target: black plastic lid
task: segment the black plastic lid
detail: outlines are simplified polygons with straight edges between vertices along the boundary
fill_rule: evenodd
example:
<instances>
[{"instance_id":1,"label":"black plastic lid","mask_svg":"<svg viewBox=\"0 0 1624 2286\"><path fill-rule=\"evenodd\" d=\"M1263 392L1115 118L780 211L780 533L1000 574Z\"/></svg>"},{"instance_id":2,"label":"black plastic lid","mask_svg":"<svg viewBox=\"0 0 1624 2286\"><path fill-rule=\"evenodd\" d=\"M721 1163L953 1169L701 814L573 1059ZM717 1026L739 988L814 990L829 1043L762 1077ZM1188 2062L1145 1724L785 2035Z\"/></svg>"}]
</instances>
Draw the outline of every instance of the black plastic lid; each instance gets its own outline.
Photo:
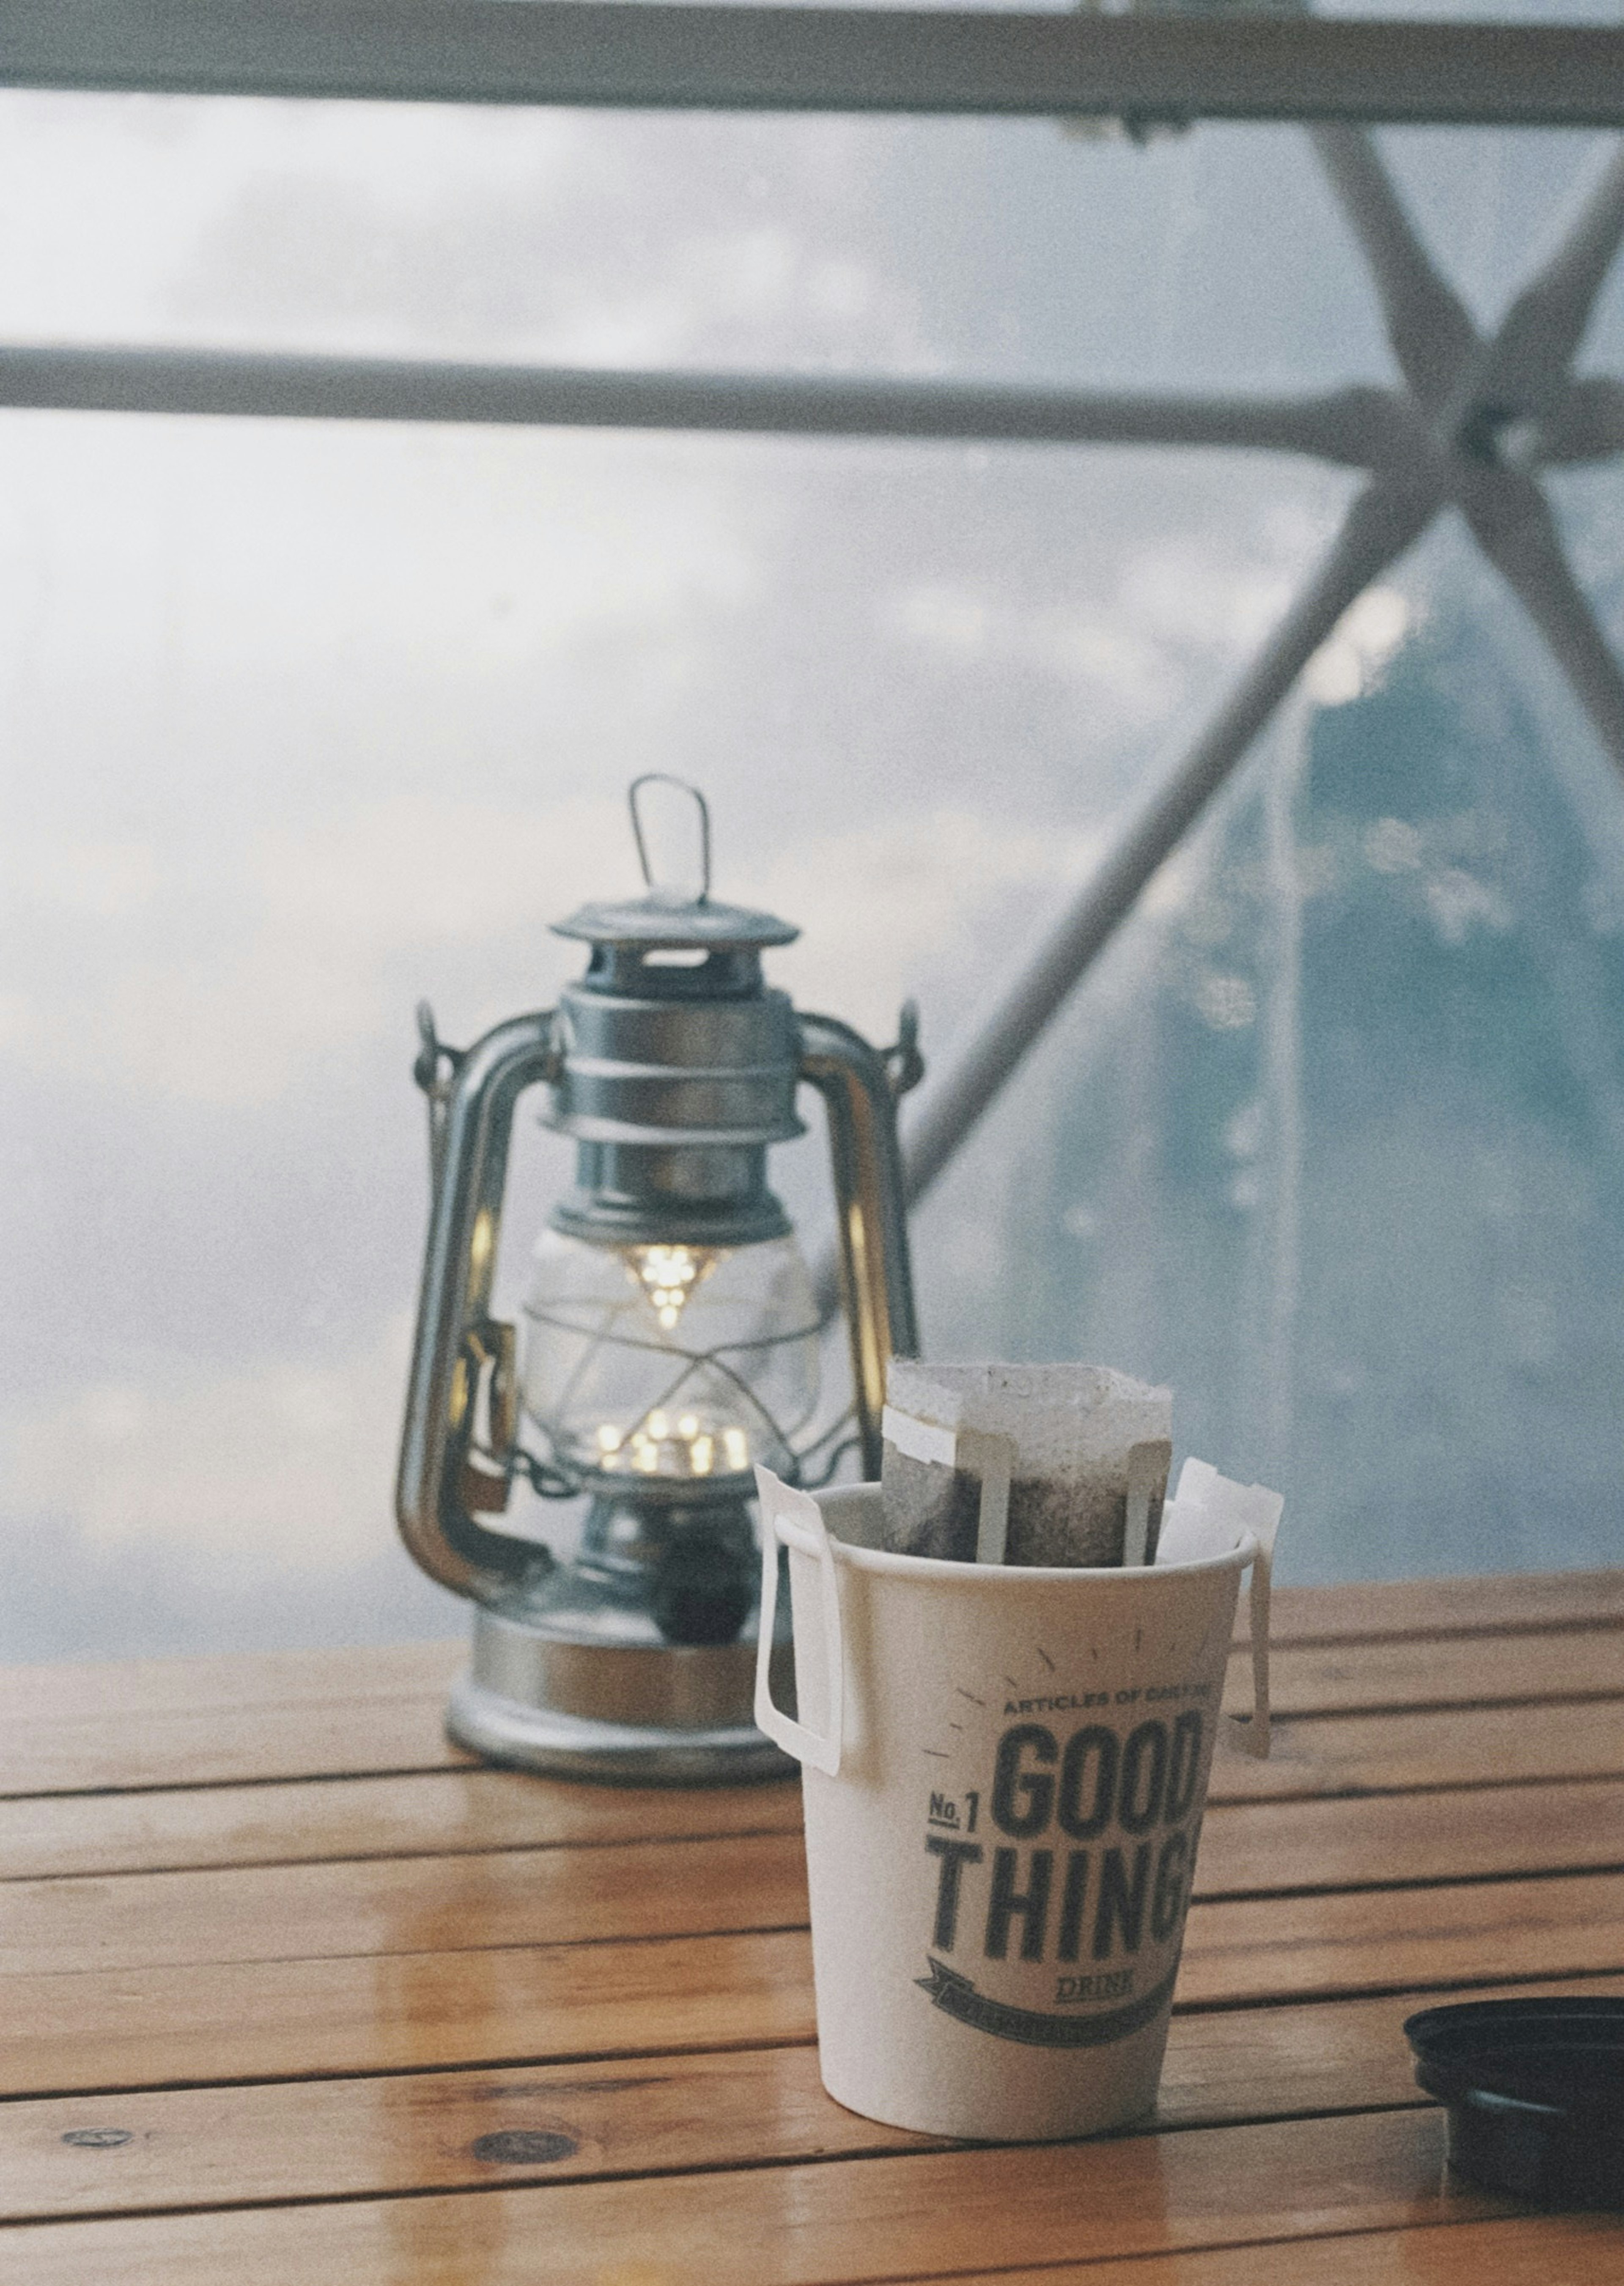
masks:
<instances>
[{"instance_id":1,"label":"black plastic lid","mask_svg":"<svg viewBox=\"0 0 1624 2286\"><path fill-rule=\"evenodd\" d=\"M1545 2206L1624 2209L1624 1998L1577 1995L1515 2000L1473 2002L1427 2010L1407 2020L1404 2029L1415 2055L1417 2082L1448 2109L1448 2163L1455 2172L1478 2187Z\"/></svg>"}]
</instances>

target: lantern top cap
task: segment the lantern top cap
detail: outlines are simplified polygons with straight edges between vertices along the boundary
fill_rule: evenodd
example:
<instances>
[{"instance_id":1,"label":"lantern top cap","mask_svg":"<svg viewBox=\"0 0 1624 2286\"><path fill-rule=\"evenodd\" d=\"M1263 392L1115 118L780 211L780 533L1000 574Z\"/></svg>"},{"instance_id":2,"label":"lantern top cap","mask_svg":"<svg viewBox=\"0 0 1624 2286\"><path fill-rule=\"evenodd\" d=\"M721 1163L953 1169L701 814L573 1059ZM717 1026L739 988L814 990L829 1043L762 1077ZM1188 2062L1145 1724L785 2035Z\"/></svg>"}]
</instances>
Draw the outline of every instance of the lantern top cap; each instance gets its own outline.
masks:
<instances>
[{"instance_id":1,"label":"lantern top cap","mask_svg":"<svg viewBox=\"0 0 1624 2286\"><path fill-rule=\"evenodd\" d=\"M653 894L644 899L588 903L564 920L552 924L552 932L564 937L606 944L634 944L666 948L744 948L788 944L801 933L795 925L764 912L716 903L707 898L677 903Z\"/></svg>"},{"instance_id":2,"label":"lantern top cap","mask_svg":"<svg viewBox=\"0 0 1624 2286\"><path fill-rule=\"evenodd\" d=\"M628 804L638 858L650 892L644 898L589 903L552 927L556 934L600 944L697 949L754 948L790 943L800 934L796 926L765 912L714 903L710 896L711 840L709 808L698 787L665 773L652 772L635 778L628 790ZM672 786L692 800L698 834L698 883L670 884L655 879L638 800L643 787L656 783Z\"/></svg>"}]
</instances>

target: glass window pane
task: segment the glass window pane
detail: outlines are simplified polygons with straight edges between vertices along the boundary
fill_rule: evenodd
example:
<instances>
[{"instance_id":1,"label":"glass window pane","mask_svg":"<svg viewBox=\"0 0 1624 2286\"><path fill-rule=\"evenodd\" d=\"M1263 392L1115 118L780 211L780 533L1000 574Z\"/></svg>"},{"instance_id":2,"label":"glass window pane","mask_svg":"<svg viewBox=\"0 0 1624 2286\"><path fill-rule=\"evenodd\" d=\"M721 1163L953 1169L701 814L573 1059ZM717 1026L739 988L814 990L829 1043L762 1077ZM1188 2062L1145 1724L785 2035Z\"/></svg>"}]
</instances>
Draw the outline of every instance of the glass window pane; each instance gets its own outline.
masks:
<instances>
[{"instance_id":1,"label":"glass window pane","mask_svg":"<svg viewBox=\"0 0 1624 2286\"><path fill-rule=\"evenodd\" d=\"M951 1348L996 1323L1002 1340L1051 1355L1101 1354L1173 1382L1180 1439L1290 1493L1291 1573L1317 1580L1615 1563L1618 1552L1616 1395L1624 1372L1624 827L1617 778L1533 636L1458 531L1440 531L1354 612L1209 824L1174 863L919 1220L919 1255L937 1262L950 1316L932 1328ZM1615 477L1563 504L1615 642L1624 635Z\"/></svg>"},{"instance_id":2,"label":"glass window pane","mask_svg":"<svg viewBox=\"0 0 1624 2286\"><path fill-rule=\"evenodd\" d=\"M12 414L0 422L0 692L10 742L0 928L9 1292L0 1493L10 1580L0 1654L33 1657L453 1630L461 1619L392 1543L389 1488L426 1188L410 1011L426 991L453 1040L550 996L578 959L545 926L589 893L633 886L620 796L638 769L680 770L713 795L722 889L800 920L803 941L770 965L798 997L888 1037L904 993L923 1002L927 1052L948 1058L1213 709L1324 552L1357 480L1350 470L1257 453L892 445ZM1179 1444L1289 1492L1288 1578L1603 1560L1623 1300L1617 1050L1624 853L1609 767L1540 645L1459 529L1447 522L1383 581L972 1141L917 1224L923 1317L935 1354L1093 1355L1175 1383ZM0 331L10 336L295 346L405 354L964 374L1168 390L1322 388L1392 375L1368 277L1298 130L1205 129L1139 150L1036 123L713 121L4 96L9 199L46 184L55 236L0 252ZM1559 228L1604 148L1591 136L1402 134L1380 139L1437 258L1486 325ZM1582 469L1551 484L1579 574L1615 642L1624 633L1616 472ZM564 1165L527 1123L515 1173L509 1293ZM819 1146L787 1147L779 1184L815 1247L829 1223ZM1614 282L1585 343L1587 367L1618 370L1624 307Z\"/></svg>"}]
</instances>

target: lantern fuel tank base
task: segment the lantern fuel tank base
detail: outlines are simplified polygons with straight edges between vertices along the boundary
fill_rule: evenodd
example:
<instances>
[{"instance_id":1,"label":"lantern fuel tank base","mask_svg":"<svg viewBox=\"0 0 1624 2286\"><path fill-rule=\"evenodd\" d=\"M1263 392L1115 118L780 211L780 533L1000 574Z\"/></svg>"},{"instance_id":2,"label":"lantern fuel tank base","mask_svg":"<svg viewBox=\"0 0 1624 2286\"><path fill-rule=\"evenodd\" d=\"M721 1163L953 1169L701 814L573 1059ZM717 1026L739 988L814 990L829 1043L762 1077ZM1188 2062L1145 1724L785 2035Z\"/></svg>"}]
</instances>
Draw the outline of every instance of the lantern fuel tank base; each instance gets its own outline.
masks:
<instances>
[{"instance_id":1,"label":"lantern fuel tank base","mask_svg":"<svg viewBox=\"0 0 1624 2286\"><path fill-rule=\"evenodd\" d=\"M788 1778L797 1766L755 1727L753 1716L756 1647L753 1626L732 1644L685 1646L572 1639L517 1618L484 1608L476 1612L471 1665L453 1690L446 1725L453 1740L493 1762L579 1779L633 1785L721 1785ZM786 1644L775 1652L775 1696L792 1687L792 1657Z\"/></svg>"}]
</instances>

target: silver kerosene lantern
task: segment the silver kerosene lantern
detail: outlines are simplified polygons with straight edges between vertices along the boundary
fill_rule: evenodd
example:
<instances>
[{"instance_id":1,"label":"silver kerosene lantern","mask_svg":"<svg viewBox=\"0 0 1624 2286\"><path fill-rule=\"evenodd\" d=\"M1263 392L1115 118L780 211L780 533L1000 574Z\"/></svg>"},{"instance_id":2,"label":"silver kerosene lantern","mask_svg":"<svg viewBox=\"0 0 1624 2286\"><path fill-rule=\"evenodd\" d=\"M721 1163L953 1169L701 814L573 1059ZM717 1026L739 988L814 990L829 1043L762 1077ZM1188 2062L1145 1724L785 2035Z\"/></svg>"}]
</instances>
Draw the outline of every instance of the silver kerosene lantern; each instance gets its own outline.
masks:
<instances>
[{"instance_id":1,"label":"silver kerosene lantern","mask_svg":"<svg viewBox=\"0 0 1624 2286\"><path fill-rule=\"evenodd\" d=\"M586 973L552 1009L508 1020L462 1052L441 1044L425 1006L415 1077L430 1097L433 1199L400 1461L397 1512L406 1545L424 1572L476 1604L471 1666L453 1690L447 1722L453 1738L493 1760L586 1778L703 1783L779 1774L791 1767L753 1723L758 1566L751 1507L758 1461L792 1478L806 1473L818 1383L820 1321L812 1283L784 1209L766 1183L767 1147L803 1131L794 1111L798 1083L813 1085L826 1102L854 1387L854 1432L865 1475L879 1476L886 1360L917 1352L895 1116L897 1098L921 1073L910 1008L896 1048L880 1052L843 1022L800 1013L762 978L761 953L799 934L791 923L711 901L709 813L693 788L701 849L697 887L664 888L653 880L637 803L647 776L631 787L632 825L649 895L583 908L556 929L592 947ZM517 1098L538 1083L551 1090L547 1123L577 1142L577 1178L537 1244L521 1329L490 1312L510 1131ZM506 1508L516 1475L548 1496L590 1495L577 1555L569 1562L478 1520Z\"/></svg>"}]
</instances>

